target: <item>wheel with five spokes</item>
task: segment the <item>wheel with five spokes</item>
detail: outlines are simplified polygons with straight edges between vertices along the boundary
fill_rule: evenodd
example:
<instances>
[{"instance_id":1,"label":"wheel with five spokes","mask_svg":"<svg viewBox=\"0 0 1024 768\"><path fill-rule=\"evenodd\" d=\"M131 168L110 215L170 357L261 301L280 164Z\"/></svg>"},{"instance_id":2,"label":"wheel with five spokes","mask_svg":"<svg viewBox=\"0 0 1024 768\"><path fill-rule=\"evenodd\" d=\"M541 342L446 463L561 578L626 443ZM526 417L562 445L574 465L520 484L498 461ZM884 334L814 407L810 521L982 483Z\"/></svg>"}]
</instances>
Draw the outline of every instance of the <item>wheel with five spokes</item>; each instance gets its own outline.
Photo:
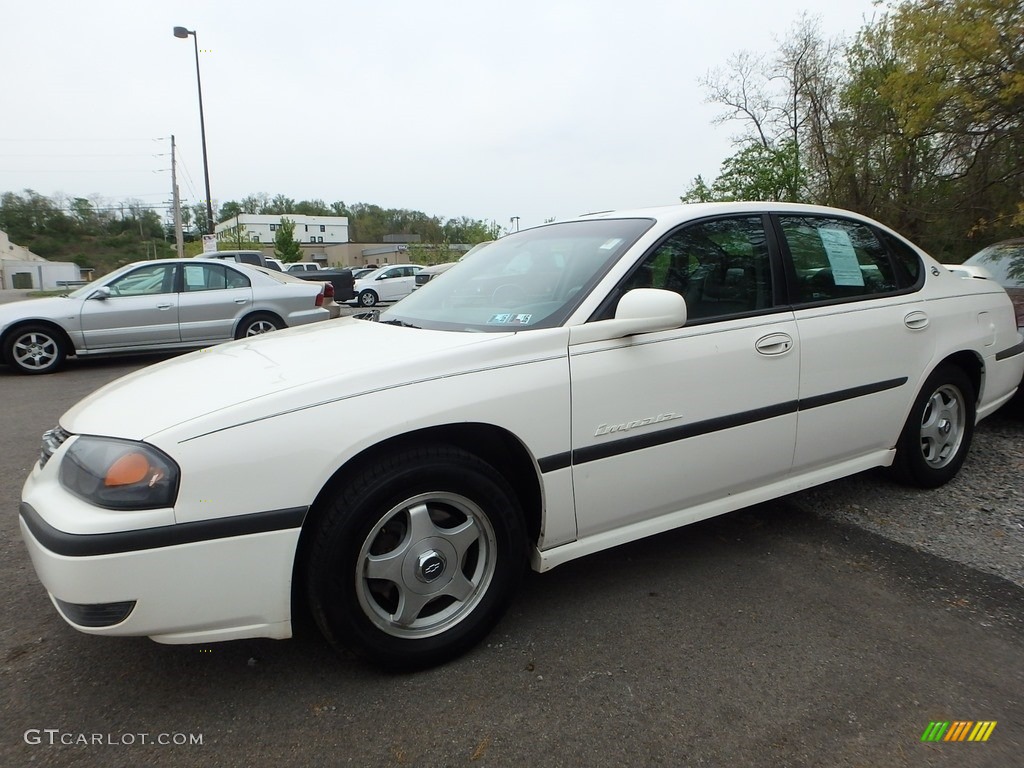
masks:
<instances>
[{"instance_id":1,"label":"wheel with five spokes","mask_svg":"<svg viewBox=\"0 0 1024 768\"><path fill-rule=\"evenodd\" d=\"M902 482L924 488L934 488L945 484L957 474L965 459L971 443L975 420L976 395L973 383L961 368L948 363L939 366L927 379L914 404L898 443L896 456L892 468L895 475Z\"/></svg>"},{"instance_id":2,"label":"wheel with five spokes","mask_svg":"<svg viewBox=\"0 0 1024 768\"><path fill-rule=\"evenodd\" d=\"M367 466L334 498L316 524L306 565L307 590L314 619L331 644L350 648L389 669L419 669L449 660L475 645L502 616L518 585L527 559L522 514L513 491L494 468L473 455L453 446L434 445L403 451L386 460Z\"/></svg>"}]
</instances>

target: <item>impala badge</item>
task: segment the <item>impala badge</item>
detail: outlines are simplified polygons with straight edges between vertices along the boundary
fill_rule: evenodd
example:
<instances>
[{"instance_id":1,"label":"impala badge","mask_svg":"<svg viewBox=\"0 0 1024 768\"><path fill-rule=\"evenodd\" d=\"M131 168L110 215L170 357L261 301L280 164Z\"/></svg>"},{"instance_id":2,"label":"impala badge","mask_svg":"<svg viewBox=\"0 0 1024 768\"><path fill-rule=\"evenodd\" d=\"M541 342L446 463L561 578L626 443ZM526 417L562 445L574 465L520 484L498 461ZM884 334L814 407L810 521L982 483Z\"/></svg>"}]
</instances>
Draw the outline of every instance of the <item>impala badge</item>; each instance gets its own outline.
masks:
<instances>
[{"instance_id":1,"label":"impala badge","mask_svg":"<svg viewBox=\"0 0 1024 768\"><path fill-rule=\"evenodd\" d=\"M620 432L626 432L638 428L683 418L682 414L677 414L673 412L667 412L654 417L650 417L619 424L602 424L595 430L594 437Z\"/></svg>"}]
</instances>

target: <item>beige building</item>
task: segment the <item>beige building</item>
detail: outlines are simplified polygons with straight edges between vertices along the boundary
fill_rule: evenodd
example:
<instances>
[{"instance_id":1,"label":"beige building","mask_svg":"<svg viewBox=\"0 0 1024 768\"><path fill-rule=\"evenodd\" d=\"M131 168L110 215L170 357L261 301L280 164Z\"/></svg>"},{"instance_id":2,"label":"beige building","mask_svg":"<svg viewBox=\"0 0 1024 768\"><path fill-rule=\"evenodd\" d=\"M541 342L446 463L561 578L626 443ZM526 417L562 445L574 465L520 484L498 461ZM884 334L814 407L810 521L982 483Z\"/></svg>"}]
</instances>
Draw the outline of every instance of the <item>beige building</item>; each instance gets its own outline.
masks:
<instances>
[{"instance_id":1,"label":"beige building","mask_svg":"<svg viewBox=\"0 0 1024 768\"><path fill-rule=\"evenodd\" d=\"M51 262L21 246L11 242L7 234L0 229L0 289L20 289L55 290L82 283L81 269L73 262Z\"/></svg>"}]
</instances>

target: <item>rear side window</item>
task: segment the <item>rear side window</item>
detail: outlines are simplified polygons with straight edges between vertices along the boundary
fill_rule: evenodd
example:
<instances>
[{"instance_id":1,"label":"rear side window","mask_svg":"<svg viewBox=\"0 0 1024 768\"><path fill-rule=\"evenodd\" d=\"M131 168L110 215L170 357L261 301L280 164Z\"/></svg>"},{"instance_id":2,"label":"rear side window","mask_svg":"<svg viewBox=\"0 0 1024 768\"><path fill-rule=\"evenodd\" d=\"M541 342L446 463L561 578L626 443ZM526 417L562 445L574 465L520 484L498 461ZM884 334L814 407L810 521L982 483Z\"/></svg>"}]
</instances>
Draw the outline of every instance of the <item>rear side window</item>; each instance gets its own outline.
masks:
<instances>
[{"instance_id":1,"label":"rear side window","mask_svg":"<svg viewBox=\"0 0 1024 768\"><path fill-rule=\"evenodd\" d=\"M889 249L896 275L897 281L901 288L910 288L918 285L921 280L923 272L923 266L921 258L915 250L902 240L882 230L880 235Z\"/></svg>"},{"instance_id":2,"label":"rear side window","mask_svg":"<svg viewBox=\"0 0 1024 768\"><path fill-rule=\"evenodd\" d=\"M795 303L805 303L875 296L894 292L908 286L900 284L886 248L872 228L862 223L839 218L808 216L778 216L780 228L789 252L795 273Z\"/></svg>"}]
</instances>

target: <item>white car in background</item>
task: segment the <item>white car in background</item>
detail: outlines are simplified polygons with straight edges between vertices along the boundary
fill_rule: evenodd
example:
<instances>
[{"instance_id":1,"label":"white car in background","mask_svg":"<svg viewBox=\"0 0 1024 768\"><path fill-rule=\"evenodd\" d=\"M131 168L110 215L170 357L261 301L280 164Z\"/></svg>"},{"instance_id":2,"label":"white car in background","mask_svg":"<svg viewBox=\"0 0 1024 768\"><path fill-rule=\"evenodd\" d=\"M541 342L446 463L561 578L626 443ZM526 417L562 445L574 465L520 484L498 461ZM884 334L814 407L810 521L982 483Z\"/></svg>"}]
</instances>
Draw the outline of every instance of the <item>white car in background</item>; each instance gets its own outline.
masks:
<instances>
[{"instance_id":1,"label":"white car in background","mask_svg":"<svg viewBox=\"0 0 1024 768\"><path fill-rule=\"evenodd\" d=\"M190 349L331 318L331 312L324 308L326 292L323 286L250 264L189 258L145 261L129 264L63 296L27 300L0 306L0 349L2 361L20 373L41 374L58 371L67 356L109 356L130 353Z\"/></svg>"},{"instance_id":2,"label":"white car in background","mask_svg":"<svg viewBox=\"0 0 1024 768\"><path fill-rule=\"evenodd\" d=\"M592 215L509 234L371 320L347 318L225 345L149 367L95 392L62 416L25 484L20 509L21 530L37 573L59 614L77 630L102 635L146 635L165 643L200 643L250 637L288 638L301 600L332 644L357 651L388 669L421 667L447 660L480 642L510 604L527 562L540 572L592 553L875 467L889 467L906 483L931 489L953 479L967 455L975 424L1012 398L1024 371L1024 347L1007 294L996 281L954 274L884 225L844 210L774 203L687 205ZM326 430L343 440L310 441Z\"/></svg>"},{"instance_id":3,"label":"white car in background","mask_svg":"<svg viewBox=\"0 0 1024 768\"><path fill-rule=\"evenodd\" d=\"M399 301L413 291L415 276L422 268L418 265L404 264L381 267L355 280L354 287L355 296L353 301L364 307L372 307L381 302L390 302Z\"/></svg>"}]
</instances>

